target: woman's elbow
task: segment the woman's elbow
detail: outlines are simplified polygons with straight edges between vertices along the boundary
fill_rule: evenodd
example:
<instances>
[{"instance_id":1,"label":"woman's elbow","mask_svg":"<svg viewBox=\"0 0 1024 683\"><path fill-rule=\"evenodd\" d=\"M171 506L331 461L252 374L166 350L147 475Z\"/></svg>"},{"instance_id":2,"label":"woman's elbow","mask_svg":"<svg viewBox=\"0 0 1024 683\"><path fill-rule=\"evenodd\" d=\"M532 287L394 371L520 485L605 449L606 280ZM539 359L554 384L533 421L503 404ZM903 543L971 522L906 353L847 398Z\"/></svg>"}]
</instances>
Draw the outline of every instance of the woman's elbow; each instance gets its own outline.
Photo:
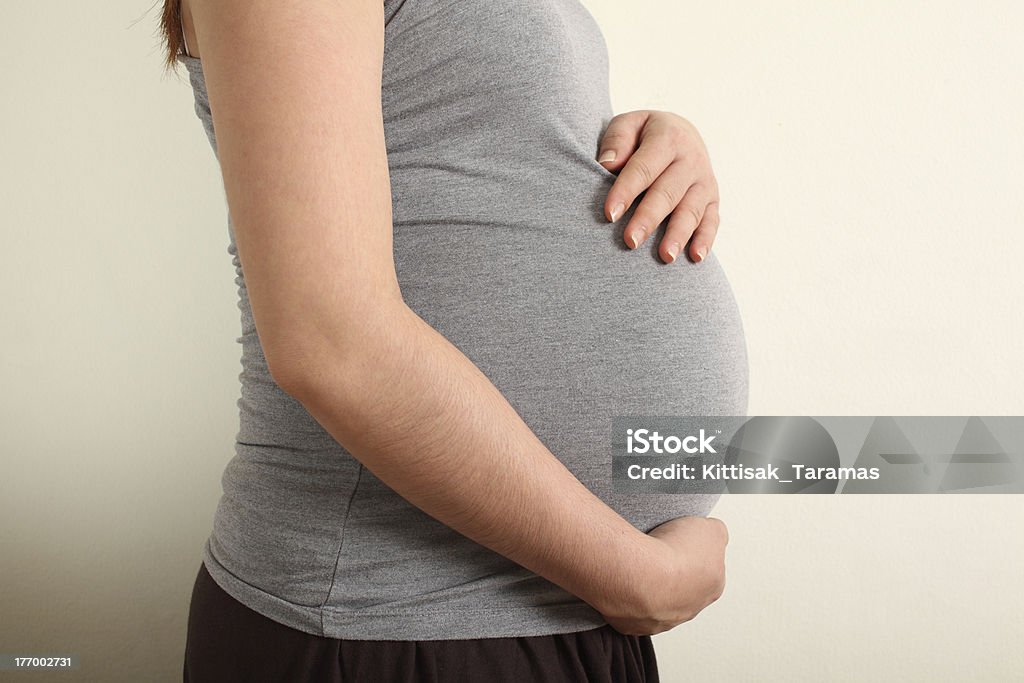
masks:
<instances>
[{"instance_id":1,"label":"woman's elbow","mask_svg":"<svg viewBox=\"0 0 1024 683\"><path fill-rule=\"evenodd\" d=\"M388 344L387 340L405 334L402 330L410 329L402 323L412 313L401 299L381 298L369 306L317 314L313 310L302 322L290 325L288 335L276 335L271 341L263 343L269 374L282 390L298 399L316 390L324 381L333 382L331 377L346 367L353 368L377 362L368 357L376 354Z\"/></svg>"}]
</instances>

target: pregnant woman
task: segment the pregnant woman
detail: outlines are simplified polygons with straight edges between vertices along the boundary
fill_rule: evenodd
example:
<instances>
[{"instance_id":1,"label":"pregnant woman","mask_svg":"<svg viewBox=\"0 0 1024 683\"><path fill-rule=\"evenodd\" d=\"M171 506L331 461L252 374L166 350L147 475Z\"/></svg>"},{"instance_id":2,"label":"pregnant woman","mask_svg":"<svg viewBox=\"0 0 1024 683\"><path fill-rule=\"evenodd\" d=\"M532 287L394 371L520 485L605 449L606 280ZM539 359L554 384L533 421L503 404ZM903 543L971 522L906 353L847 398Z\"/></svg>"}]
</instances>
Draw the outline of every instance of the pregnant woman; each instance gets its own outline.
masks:
<instances>
[{"instance_id":1,"label":"pregnant woman","mask_svg":"<svg viewBox=\"0 0 1024 683\"><path fill-rule=\"evenodd\" d=\"M578 0L187 0L168 0L163 19L172 56L188 68L198 113L222 171L241 316L242 371L236 451L222 475L223 490L192 594L184 671L186 681L657 681L652 635L691 619L723 591L726 529L709 516L715 495L626 495L612 490L611 425L616 414L743 415L747 399L746 351L736 304L710 243L718 220L706 183L686 195L680 164L659 168L655 160L678 151L641 141L684 120L655 114L611 119L605 44L597 24ZM606 166L597 159L601 140L620 155Z\"/></svg>"}]
</instances>

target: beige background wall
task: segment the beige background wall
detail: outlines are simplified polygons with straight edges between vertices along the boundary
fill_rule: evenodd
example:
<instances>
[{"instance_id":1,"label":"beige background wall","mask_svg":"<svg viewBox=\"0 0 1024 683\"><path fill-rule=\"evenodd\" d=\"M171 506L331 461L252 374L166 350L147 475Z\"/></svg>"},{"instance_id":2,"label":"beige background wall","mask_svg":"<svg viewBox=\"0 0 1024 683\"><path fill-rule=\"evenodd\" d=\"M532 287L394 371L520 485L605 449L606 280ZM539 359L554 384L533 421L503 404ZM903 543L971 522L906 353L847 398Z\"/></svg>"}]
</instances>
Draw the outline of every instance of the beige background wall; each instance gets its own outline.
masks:
<instances>
[{"instance_id":1,"label":"beige background wall","mask_svg":"<svg viewBox=\"0 0 1024 683\"><path fill-rule=\"evenodd\" d=\"M238 321L219 172L194 112L187 80L161 77L155 28L160 6L136 2L71 3L42 0L5 6L2 62L0 212L0 652L76 652L86 661L79 680L179 680L189 594L236 432ZM708 144L722 191L722 226L717 248L742 308L751 351L751 414L1024 415L1024 290L1020 272L1024 243L1022 83L1024 12L1017 3L934 1L622 2L587 0L610 45L614 110L669 109L694 121ZM726 497L715 512L730 525L729 584L724 597L693 621L655 638L665 680L1006 680L1022 671L1024 508L1017 496Z\"/></svg>"}]
</instances>

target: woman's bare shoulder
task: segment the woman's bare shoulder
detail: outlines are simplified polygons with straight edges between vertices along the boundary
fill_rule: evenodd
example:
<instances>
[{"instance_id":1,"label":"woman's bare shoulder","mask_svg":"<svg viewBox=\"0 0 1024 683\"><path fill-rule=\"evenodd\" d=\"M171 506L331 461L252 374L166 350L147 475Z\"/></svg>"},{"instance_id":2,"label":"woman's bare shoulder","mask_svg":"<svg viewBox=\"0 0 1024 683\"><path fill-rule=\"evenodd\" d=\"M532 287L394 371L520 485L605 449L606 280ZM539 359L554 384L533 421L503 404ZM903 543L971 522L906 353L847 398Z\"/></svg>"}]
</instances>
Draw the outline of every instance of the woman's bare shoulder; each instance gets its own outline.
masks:
<instances>
[{"instance_id":1,"label":"woman's bare shoulder","mask_svg":"<svg viewBox=\"0 0 1024 683\"><path fill-rule=\"evenodd\" d=\"M184 39L184 43L187 47L187 55L197 59L201 58L191 14L191 8L188 0L181 0L180 9L182 31Z\"/></svg>"}]
</instances>

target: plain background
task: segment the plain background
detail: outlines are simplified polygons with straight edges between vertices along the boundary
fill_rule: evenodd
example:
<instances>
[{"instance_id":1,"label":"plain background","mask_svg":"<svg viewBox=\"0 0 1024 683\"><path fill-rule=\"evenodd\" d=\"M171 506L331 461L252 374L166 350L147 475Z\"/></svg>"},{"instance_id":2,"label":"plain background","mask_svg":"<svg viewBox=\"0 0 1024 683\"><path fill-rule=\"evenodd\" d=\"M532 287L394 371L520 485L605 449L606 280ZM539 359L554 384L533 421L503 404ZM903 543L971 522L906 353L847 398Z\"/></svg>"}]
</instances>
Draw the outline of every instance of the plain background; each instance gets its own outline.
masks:
<instances>
[{"instance_id":1,"label":"plain background","mask_svg":"<svg viewBox=\"0 0 1024 683\"><path fill-rule=\"evenodd\" d=\"M163 76L155 28L161 5L115 0L82 4L39 0L5 5L3 55L0 288L0 652L77 653L84 659L78 680L180 680L188 599L237 429L238 320L219 169L194 111L187 75ZM751 361L750 415L1024 415L1024 289L1021 278L1024 231L1022 106L1024 10L1015 2L778 0L698 2L585 0L608 39L614 111L649 108L674 111L690 119L704 135L721 188L721 233L715 247L731 279L744 319ZM1024 672L1021 563L1024 557L1024 509L1018 496L731 496L713 512L729 524L728 586L723 598L694 620L655 638L664 680L1007 680ZM20 680L41 680L46 675L8 674Z\"/></svg>"}]
</instances>

